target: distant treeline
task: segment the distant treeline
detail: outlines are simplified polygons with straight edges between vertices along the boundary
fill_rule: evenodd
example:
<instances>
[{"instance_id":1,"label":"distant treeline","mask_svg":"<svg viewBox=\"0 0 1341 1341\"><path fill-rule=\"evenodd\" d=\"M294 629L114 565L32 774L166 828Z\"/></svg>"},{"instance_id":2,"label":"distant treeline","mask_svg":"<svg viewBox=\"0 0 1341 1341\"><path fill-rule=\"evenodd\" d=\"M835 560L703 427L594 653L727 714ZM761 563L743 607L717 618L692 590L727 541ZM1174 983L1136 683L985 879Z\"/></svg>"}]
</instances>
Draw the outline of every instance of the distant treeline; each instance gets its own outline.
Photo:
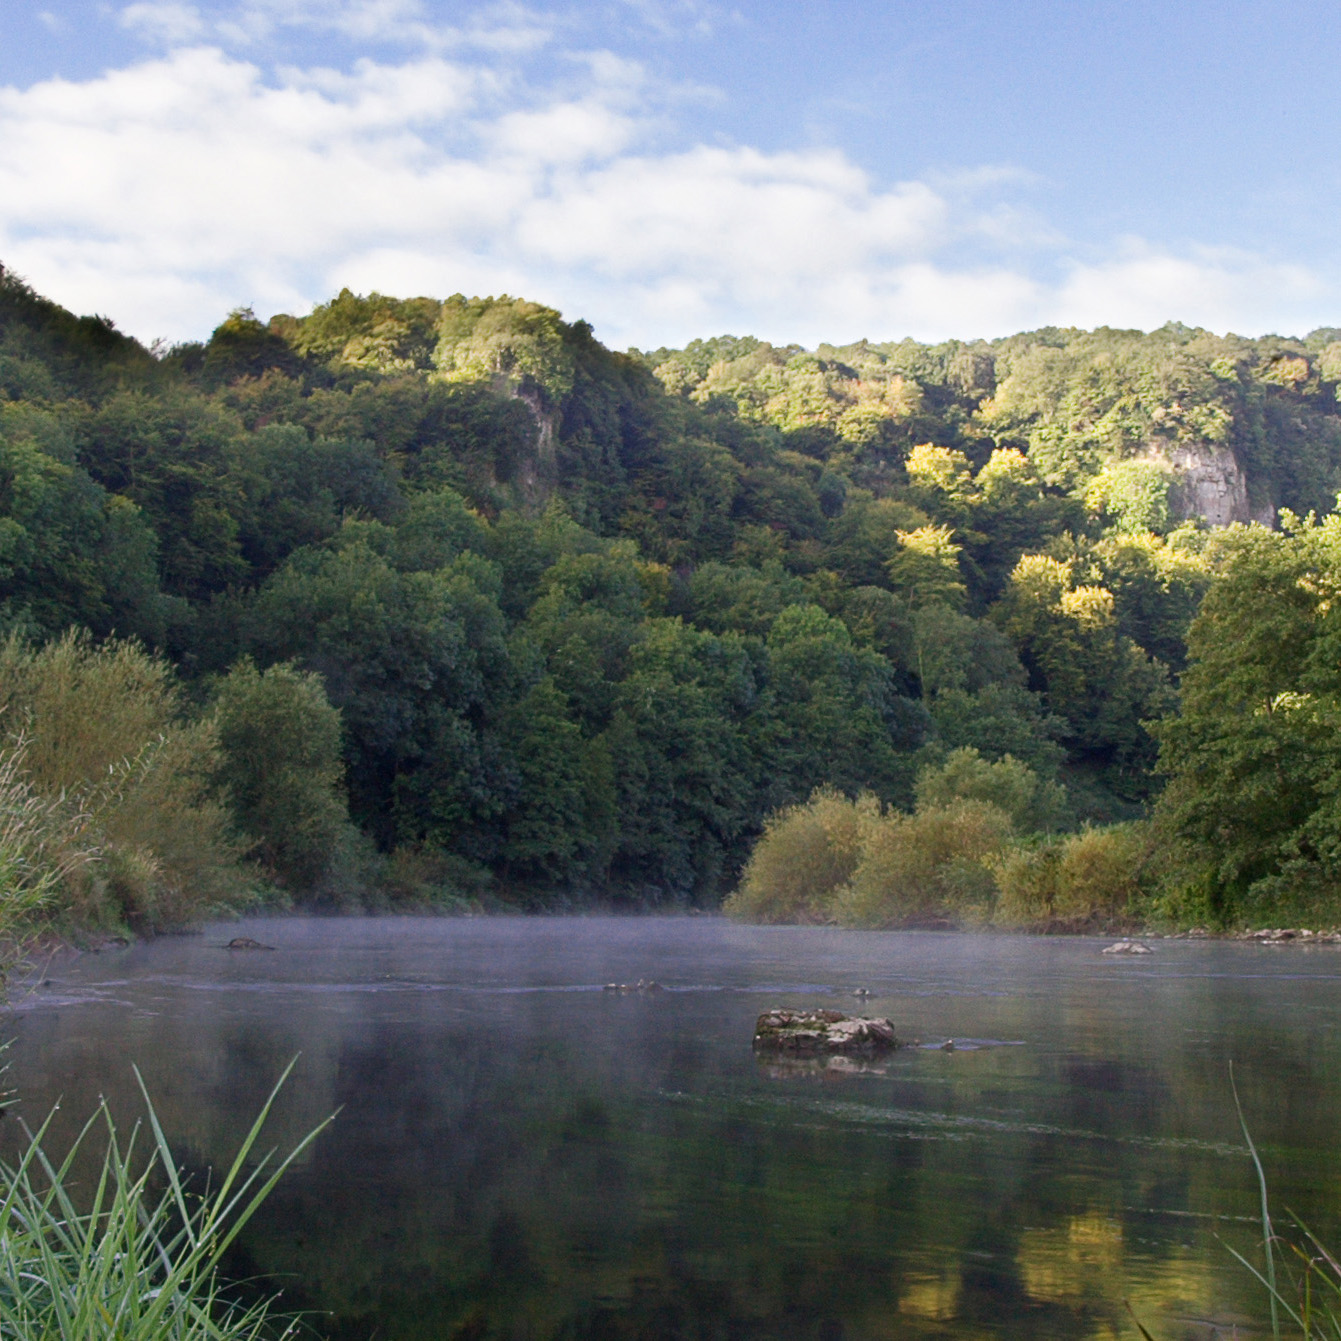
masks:
<instances>
[{"instance_id":1,"label":"distant treeline","mask_svg":"<svg viewBox=\"0 0 1341 1341\"><path fill-rule=\"evenodd\" d=\"M206 342L150 352L102 318L76 318L0 270L0 684L10 811L45 815L46 847L0 848L9 889L45 889L41 852L62 852L57 903L81 921L157 926L251 897L391 907L717 904L738 882L757 837L813 805L891 846L942 825L929 885L896 873L881 889L773 909L752 866L755 915L840 916L875 923L953 917L999 904L1022 919L1072 921L1156 906L1177 917L1225 920L1324 891L1341 843L1318 817L1337 802L1326 760L1282 768L1280 748L1244 744L1288 722L1324 754L1323 651L1301 647L1330 618L1331 523L1289 536L1256 527L1214 531L1189 511L1188 460L1232 462L1252 513L1330 511L1341 483L1341 330L1249 341L1171 325L1156 332L1044 330L992 342L796 348L725 336L677 350L613 352L550 309L517 299L399 299L343 293L305 318L230 315ZM1119 895L1068 903L1068 871L1100 849L1125 861ZM1146 817L1168 773L1158 881L1145 873ZM1237 784L1271 795L1274 819L1211 792ZM1295 574L1258 609L1258 568ZM1256 680L1225 665L1259 653L1276 659ZM1196 622L1207 589L1236 613Z\"/></svg>"}]
</instances>

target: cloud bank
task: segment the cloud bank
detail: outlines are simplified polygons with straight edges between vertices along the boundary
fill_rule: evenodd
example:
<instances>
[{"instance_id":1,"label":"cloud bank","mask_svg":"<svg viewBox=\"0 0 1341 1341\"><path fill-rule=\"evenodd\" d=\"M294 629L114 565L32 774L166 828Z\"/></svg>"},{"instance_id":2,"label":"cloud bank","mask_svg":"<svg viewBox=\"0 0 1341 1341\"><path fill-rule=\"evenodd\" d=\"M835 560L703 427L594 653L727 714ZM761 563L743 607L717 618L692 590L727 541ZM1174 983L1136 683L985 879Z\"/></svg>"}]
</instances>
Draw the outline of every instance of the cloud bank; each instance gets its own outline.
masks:
<instances>
[{"instance_id":1,"label":"cloud bank","mask_svg":"<svg viewBox=\"0 0 1341 1341\"><path fill-rule=\"evenodd\" d=\"M1191 242L1175 251L1132 237L1081 245L1015 205L1019 175L978 164L957 175L880 184L837 149L762 150L749 145L679 142L675 128L676 101L702 92L662 87L639 66L606 53L565 49L545 19L518 9L468 28L434 29L407 0L318 5L272 0L218 18L181 2L139 2L122 11L122 23L158 46L154 54L79 83L57 79L0 91L0 261L75 310L105 312L141 338L201 338L233 306L302 312L344 286L403 295L513 292L591 320L607 343L655 346L728 330L786 341L994 335L1045 324L1156 326L1169 319L1246 332L1307 328L1322 321L1335 287L1303 266ZM402 42L403 50L342 69L267 65L257 54L276 27L322 24L354 39L367 32Z\"/></svg>"}]
</instances>

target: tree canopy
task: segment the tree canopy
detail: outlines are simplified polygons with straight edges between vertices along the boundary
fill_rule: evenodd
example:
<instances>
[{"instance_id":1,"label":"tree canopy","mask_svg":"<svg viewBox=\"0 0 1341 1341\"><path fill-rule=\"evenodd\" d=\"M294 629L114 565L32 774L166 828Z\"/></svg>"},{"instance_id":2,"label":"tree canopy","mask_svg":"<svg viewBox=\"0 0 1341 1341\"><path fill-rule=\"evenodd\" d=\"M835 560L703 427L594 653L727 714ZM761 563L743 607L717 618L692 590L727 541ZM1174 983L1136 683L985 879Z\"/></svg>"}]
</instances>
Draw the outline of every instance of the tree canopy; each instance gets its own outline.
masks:
<instances>
[{"instance_id":1,"label":"tree canopy","mask_svg":"<svg viewBox=\"0 0 1341 1341\"><path fill-rule=\"evenodd\" d=\"M72 629L136 640L171 663L190 711L211 712L226 756L215 775L246 847L290 890L333 888L332 860L388 861L501 897L715 902L735 883L765 820L825 788L915 817L917 778L952 761L970 790L932 808L992 805L1025 828L1130 819L1171 779L1159 812L1188 854L1190 880L1216 906L1331 877L1328 665L1334 522L1210 530L1189 481L1220 473L1242 519L1329 511L1341 483L1341 347L1329 337L1244 339L1171 325L1156 332L1043 330L991 342L784 347L729 335L653 352L606 350L586 325L523 298L338 296L303 318L232 312L205 343L149 352L102 318L76 318L0 271L0 628L37 646ZM264 757L270 719L295 741L289 761ZM292 823L269 824L274 788L293 786ZM1004 809L971 787L1015 796Z\"/></svg>"}]
</instances>

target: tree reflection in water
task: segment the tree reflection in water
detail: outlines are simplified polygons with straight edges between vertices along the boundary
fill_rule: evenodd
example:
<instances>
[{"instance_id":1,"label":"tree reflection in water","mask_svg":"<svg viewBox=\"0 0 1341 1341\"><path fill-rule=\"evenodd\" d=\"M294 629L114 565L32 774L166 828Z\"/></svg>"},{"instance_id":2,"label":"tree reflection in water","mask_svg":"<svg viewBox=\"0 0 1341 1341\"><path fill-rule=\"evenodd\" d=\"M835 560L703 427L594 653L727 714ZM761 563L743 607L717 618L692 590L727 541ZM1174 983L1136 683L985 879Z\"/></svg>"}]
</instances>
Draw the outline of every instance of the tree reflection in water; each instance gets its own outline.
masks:
<instances>
[{"instance_id":1,"label":"tree reflection in water","mask_svg":"<svg viewBox=\"0 0 1341 1341\"><path fill-rule=\"evenodd\" d=\"M281 952L242 959L211 948L218 936L168 941L69 964L19 1012L13 1074L30 1115L61 1094L71 1123L101 1093L131 1110L131 1061L141 1064L173 1142L201 1169L228 1147L288 1056L303 1053L273 1137L281 1145L338 1106L342 1114L249 1231L236 1270L280 1275L288 1302L325 1310L331 1336L397 1338L1101 1338L1132 1334L1123 1299L1161 1339L1248 1333L1264 1302L1216 1236L1251 1250L1255 1187L1227 1087L1230 1057L1276 1193L1326 1239L1337 1239L1339 1168L1333 1117L1341 1089L1334 1017L1341 953L1166 942L1145 962L1102 961L1096 941L734 927L706 919L402 921L272 921L247 928ZM862 1012L889 1014L903 1036L981 1040L983 1045L902 1050L880 1061L793 1066L752 1056L752 1021L765 1004L846 1008L853 980L872 987ZM653 976L670 990L651 996L601 993L600 984Z\"/></svg>"}]
</instances>

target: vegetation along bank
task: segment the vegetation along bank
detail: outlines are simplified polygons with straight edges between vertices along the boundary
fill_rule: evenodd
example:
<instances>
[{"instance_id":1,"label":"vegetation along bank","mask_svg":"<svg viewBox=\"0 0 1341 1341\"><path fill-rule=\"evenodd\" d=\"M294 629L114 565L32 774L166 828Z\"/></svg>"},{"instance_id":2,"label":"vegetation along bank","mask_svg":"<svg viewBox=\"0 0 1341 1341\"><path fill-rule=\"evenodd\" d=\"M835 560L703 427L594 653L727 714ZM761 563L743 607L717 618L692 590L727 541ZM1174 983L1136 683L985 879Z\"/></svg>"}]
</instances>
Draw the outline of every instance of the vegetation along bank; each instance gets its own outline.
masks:
<instances>
[{"instance_id":1,"label":"vegetation along bank","mask_svg":"<svg viewBox=\"0 0 1341 1341\"><path fill-rule=\"evenodd\" d=\"M346 908L725 907L737 916L872 925L1319 925L1341 919L1341 520L1341 330L1249 340L1171 325L1152 333L1046 329L990 342L789 347L729 336L651 352L606 350L586 325L520 299L337 297L303 319L232 313L206 343L149 351L101 318L76 318L0 270L0 933L157 930L256 902Z\"/></svg>"}]
</instances>

